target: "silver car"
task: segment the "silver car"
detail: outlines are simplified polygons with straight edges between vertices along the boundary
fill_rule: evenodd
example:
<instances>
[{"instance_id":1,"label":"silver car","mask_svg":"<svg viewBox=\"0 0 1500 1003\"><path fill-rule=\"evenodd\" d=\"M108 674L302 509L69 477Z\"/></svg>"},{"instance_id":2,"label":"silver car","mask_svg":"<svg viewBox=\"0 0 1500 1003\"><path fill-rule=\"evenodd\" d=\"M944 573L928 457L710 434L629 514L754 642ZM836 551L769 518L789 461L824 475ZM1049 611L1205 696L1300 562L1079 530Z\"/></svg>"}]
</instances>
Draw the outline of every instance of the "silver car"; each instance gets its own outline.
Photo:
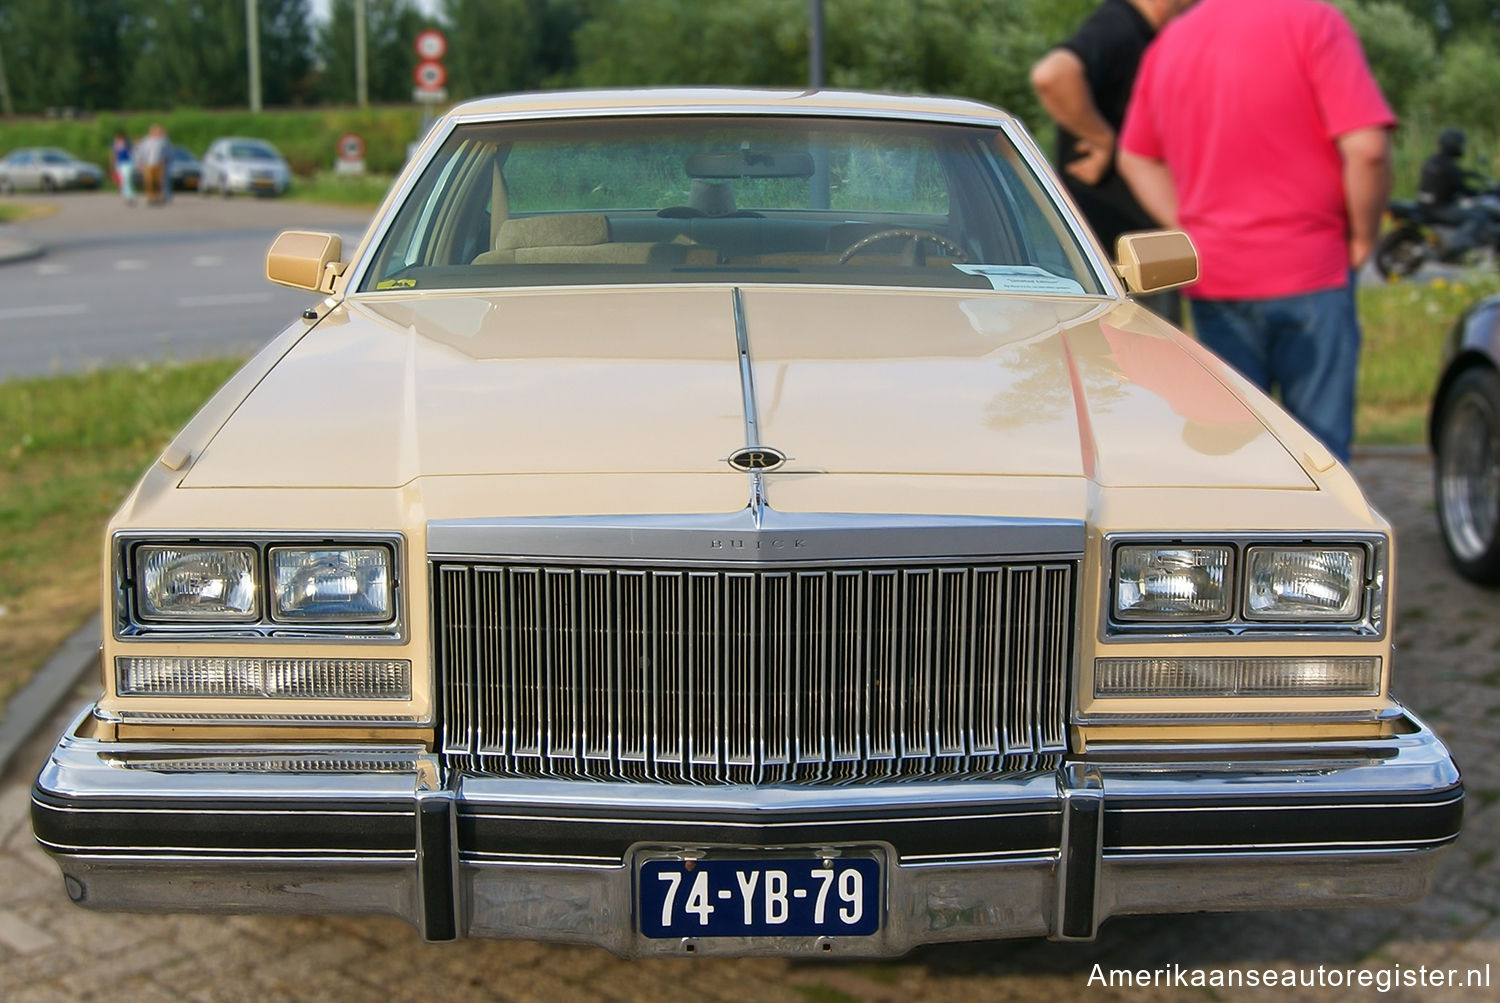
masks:
<instances>
[{"instance_id":1,"label":"silver car","mask_svg":"<svg viewBox=\"0 0 1500 1003\"><path fill-rule=\"evenodd\" d=\"M264 140L236 137L224 137L214 141L203 156L201 190L205 195L216 191L226 196L237 192L280 196L289 188L291 176L290 167L276 148Z\"/></svg>"},{"instance_id":2,"label":"silver car","mask_svg":"<svg viewBox=\"0 0 1500 1003\"><path fill-rule=\"evenodd\" d=\"M0 160L0 193L31 189L48 191L72 188L97 188L102 184L103 172L99 167L59 148L21 148L13 151Z\"/></svg>"}]
</instances>

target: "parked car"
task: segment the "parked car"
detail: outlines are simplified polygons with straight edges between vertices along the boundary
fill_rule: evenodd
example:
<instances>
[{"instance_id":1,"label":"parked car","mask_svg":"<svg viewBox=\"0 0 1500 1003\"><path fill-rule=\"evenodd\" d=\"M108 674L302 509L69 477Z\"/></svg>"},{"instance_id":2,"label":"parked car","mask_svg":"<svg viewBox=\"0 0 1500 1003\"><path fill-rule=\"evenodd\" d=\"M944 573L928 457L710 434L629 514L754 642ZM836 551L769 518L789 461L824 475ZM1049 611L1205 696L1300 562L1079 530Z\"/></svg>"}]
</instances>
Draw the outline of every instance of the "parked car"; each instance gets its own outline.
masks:
<instances>
[{"instance_id":1,"label":"parked car","mask_svg":"<svg viewBox=\"0 0 1500 1003\"><path fill-rule=\"evenodd\" d=\"M1017 119L976 101L835 92L648 90L517 95L462 104L437 122L354 253L333 233L287 231L268 250L267 277L321 297L248 363L168 445L107 527L102 696L63 735L34 785L33 827L79 905L98 909L393 912L435 941L482 935L596 944L622 955L744 954L887 957L926 943L1025 936L1085 939L1114 914L1378 904L1420 896L1462 820L1463 784L1442 741L1391 695L1394 569L1389 527L1326 448L1213 355L1129 298L1194 280L1197 255L1182 232L1128 235L1107 258Z\"/></svg>"},{"instance_id":2,"label":"parked car","mask_svg":"<svg viewBox=\"0 0 1500 1003\"><path fill-rule=\"evenodd\" d=\"M104 172L96 165L85 161L62 149L46 147L16 149L0 159L0 193L32 189L47 191L77 188L94 189L101 185Z\"/></svg>"},{"instance_id":3,"label":"parked car","mask_svg":"<svg viewBox=\"0 0 1500 1003\"><path fill-rule=\"evenodd\" d=\"M201 190L205 195L215 191L227 196L237 192L267 195L281 195L290 187L291 174L287 163L274 146L264 140L236 137L226 137L214 140L204 155L201 166L202 175Z\"/></svg>"},{"instance_id":4,"label":"parked car","mask_svg":"<svg viewBox=\"0 0 1500 1003\"><path fill-rule=\"evenodd\" d=\"M1469 580L1486 585L1500 584L1500 295L1481 300L1456 322L1445 343L1444 366L1432 403L1429 425L1429 441L1435 455L1436 508L1445 545L1456 569Z\"/></svg>"}]
</instances>

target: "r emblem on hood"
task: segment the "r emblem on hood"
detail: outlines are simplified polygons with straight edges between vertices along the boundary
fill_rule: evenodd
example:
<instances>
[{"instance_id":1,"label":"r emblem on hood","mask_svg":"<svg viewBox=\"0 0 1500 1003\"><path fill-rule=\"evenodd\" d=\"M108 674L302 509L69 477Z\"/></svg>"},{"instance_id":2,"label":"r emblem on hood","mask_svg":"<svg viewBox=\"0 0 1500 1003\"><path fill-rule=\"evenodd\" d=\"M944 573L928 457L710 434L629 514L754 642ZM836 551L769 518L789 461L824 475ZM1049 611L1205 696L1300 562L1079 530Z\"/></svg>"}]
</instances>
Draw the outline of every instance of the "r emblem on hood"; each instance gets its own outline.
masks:
<instances>
[{"instance_id":1,"label":"r emblem on hood","mask_svg":"<svg viewBox=\"0 0 1500 1003\"><path fill-rule=\"evenodd\" d=\"M727 462L735 469L748 472L773 470L784 464L787 459L785 454L773 448L764 446L754 446L740 449L729 456Z\"/></svg>"}]
</instances>

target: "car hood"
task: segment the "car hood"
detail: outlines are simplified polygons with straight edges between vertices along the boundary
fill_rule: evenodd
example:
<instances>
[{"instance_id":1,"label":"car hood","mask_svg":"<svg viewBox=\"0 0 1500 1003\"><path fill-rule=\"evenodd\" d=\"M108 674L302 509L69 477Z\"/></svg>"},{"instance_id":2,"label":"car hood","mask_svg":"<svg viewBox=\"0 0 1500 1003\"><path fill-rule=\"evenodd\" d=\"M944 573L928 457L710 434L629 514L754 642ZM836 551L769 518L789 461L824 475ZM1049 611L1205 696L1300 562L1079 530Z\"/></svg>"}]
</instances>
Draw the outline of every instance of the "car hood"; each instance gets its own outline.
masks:
<instances>
[{"instance_id":1,"label":"car hood","mask_svg":"<svg viewBox=\"0 0 1500 1003\"><path fill-rule=\"evenodd\" d=\"M823 475L898 476L934 479L1057 478L1116 486L1313 488L1308 476L1196 345L1133 304L1101 299L1033 299L1001 294L848 288L686 286L573 289L359 298L339 306L294 345L225 421L182 481L186 487L397 487L422 479L490 475L691 475L726 479L742 493L744 481L725 461L752 436L790 457L776 477L786 481Z\"/></svg>"}]
</instances>

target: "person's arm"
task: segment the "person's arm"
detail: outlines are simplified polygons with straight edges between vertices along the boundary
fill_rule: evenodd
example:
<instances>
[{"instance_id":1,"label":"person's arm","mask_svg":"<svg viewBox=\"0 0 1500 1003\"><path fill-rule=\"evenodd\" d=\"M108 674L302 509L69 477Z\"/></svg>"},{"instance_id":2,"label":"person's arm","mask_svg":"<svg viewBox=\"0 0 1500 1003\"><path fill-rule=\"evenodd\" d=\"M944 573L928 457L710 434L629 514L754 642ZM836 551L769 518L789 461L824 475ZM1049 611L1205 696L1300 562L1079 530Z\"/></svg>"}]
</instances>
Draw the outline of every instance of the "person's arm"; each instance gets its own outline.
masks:
<instances>
[{"instance_id":1,"label":"person's arm","mask_svg":"<svg viewBox=\"0 0 1500 1003\"><path fill-rule=\"evenodd\" d=\"M1118 155L1118 168L1142 208L1162 225L1168 228L1176 228L1178 224L1178 197L1174 181L1170 172L1162 161L1121 150Z\"/></svg>"},{"instance_id":2,"label":"person's arm","mask_svg":"<svg viewBox=\"0 0 1500 1003\"><path fill-rule=\"evenodd\" d=\"M1392 184L1389 130L1383 126L1358 129L1341 135L1335 141L1343 163L1343 179L1347 212L1349 219L1349 254L1351 267L1358 269L1370 257L1378 238L1380 222L1388 201Z\"/></svg>"},{"instance_id":3,"label":"person's arm","mask_svg":"<svg viewBox=\"0 0 1500 1003\"><path fill-rule=\"evenodd\" d=\"M1101 115L1093 99L1086 77L1086 68L1078 55L1067 49L1057 48L1049 51L1031 70L1031 83L1045 111L1059 125L1080 139L1076 149L1083 156L1066 164L1063 169L1086 184L1096 184L1106 175L1113 162L1115 149L1115 131Z\"/></svg>"}]
</instances>

